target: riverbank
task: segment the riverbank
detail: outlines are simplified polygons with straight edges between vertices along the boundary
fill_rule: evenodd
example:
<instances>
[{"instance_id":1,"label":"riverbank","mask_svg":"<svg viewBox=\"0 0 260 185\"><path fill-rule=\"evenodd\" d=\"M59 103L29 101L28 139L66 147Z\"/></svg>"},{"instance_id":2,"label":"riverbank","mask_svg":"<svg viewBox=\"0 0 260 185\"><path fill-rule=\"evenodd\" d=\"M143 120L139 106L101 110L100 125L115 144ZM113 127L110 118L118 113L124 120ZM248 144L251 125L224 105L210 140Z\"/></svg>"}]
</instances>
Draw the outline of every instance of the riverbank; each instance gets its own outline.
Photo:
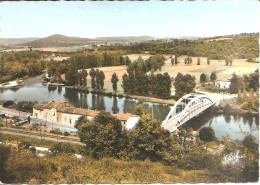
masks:
<instances>
[{"instance_id":1,"label":"riverbank","mask_svg":"<svg viewBox=\"0 0 260 185\"><path fill-rule=\"evenodd\" d=\"M234 115L238 115L242 116L243 115L258 116L259 114L259 112L247 110L242 109L241 105L238 104L236 98L232 98L234 99L225 100L220 102L219 105L214 108L214 113L219 114Z\"/></svg>"}]
</instances>

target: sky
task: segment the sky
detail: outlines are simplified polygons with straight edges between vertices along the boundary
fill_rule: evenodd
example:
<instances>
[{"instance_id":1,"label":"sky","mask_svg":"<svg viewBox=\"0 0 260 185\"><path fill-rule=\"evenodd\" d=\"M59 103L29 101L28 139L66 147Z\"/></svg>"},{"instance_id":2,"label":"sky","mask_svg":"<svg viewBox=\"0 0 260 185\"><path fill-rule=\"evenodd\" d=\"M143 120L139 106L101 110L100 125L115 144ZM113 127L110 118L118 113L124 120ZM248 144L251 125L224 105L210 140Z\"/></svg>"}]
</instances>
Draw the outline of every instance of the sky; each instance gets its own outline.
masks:
<instances>
[{"instance_id":1,"label":"sky","mask_svg":"<svg viewBox=\"0 0 260 185\"><path fill-rule=\"evenodd\" d=\"M72 36L88 38L115 36L140 36L147 35L157 37L173 37L190 36L205 37L254 32L259 32L260 28L260 5L257 0L231 1L197 1L193 2L183 1L174 2L170 1L166 2L162 1L136 2L131 1L125 2L85 2L67 2L63 1L53 2L2 2L0 5L0 38L46 37L55 34L62 34L68 36Z\"/></svg>"}]
</instances>

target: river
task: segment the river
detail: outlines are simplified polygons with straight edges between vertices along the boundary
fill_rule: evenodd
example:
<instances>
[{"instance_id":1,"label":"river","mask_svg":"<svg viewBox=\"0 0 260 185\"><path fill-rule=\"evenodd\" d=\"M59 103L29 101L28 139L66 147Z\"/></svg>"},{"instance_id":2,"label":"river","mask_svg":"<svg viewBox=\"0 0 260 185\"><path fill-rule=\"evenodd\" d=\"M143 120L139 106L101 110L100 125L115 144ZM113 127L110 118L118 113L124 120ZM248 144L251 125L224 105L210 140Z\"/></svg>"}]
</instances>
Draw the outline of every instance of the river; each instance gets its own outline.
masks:
<instances>
[{"instance_id":1,"label":"river","mask_svg":"<svg viewBox=\"0 0 260 185\"><path fill-rule=\"evenodd\" d=\"M94 110L104 110L108 112L121 113L132 112L133 108L138 105L143 105L146 110L156 119L160 121L164 120L169 112L171 107L167 105L149 103L140 101L133 99L127 98L111 97L89 93L79 92L75 90L63 87L46 86L42 85L41 80L41 76L36 76L38 77L26 79L23 86L15 88L5 89L0 89L0 100L29 101L36 101L39 103L43 103L49 101L55 101L62 100L66 101L71 105L75 107L87 108ZM225 115L214 116L210 113L206 113L191 121L191 123L187 123L195 130L198 130L205 126L211 126L214 130L218 139L222 141L222 137L228 133L233 140L243 140L244 136L248 134L251 134L256 137L258 142L259 136L259 117L246 116L242 117L234 116L223 116Z\"/></svg>"}]
</instances>

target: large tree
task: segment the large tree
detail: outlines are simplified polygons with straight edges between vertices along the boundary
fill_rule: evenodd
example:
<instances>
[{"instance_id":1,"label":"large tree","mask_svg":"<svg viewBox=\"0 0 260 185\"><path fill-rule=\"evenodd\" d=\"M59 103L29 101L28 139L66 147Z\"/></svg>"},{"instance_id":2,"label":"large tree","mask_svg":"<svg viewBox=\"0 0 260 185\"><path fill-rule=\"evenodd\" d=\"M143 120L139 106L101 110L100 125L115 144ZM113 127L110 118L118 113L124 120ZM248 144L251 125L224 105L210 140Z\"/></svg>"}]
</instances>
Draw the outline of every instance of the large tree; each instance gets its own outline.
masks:
<instances>
[{"instance_id":1,"label":"large tree","mask_svg":"<svg viewBox=\"0 0 260 185\"><path fill-rule=\"evenodd\" d=\"M117 119L107 112L101 111L95 118L93 121L86 121L86 122L79 125L78 126L78 134L80 138L81 142L85 144L86 148L94 158L113 157L117 158L120 151L123 147L124 141L123 137L124 133L122 130L121 122Z\"/></svg>"}]
</instances>

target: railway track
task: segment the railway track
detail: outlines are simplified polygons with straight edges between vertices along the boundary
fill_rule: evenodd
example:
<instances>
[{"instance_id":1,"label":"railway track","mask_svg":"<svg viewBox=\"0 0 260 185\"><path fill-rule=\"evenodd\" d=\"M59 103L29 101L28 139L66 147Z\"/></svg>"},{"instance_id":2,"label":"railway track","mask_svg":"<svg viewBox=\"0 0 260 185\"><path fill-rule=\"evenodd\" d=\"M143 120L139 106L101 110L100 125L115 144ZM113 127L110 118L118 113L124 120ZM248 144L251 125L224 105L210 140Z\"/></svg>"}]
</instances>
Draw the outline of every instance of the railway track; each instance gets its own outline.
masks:
<instances>
[{"instance_id":1,"label":"railway track","mask_svg":"<svg viewBox=\"0 0 260 185\"><path fill-rule=\"evenodd\" d=\"M78 138L74 138L63 136L49 134L43 133L34 132L17 129L6 128L2 128L4 127L0 128L0 131L4 131L14 133L18 133L27 135L36 136L47 138L50 138L60 140L71 142L69 141L78 142L80 143L80 139Z\"/></svg>"}]
</instances>

